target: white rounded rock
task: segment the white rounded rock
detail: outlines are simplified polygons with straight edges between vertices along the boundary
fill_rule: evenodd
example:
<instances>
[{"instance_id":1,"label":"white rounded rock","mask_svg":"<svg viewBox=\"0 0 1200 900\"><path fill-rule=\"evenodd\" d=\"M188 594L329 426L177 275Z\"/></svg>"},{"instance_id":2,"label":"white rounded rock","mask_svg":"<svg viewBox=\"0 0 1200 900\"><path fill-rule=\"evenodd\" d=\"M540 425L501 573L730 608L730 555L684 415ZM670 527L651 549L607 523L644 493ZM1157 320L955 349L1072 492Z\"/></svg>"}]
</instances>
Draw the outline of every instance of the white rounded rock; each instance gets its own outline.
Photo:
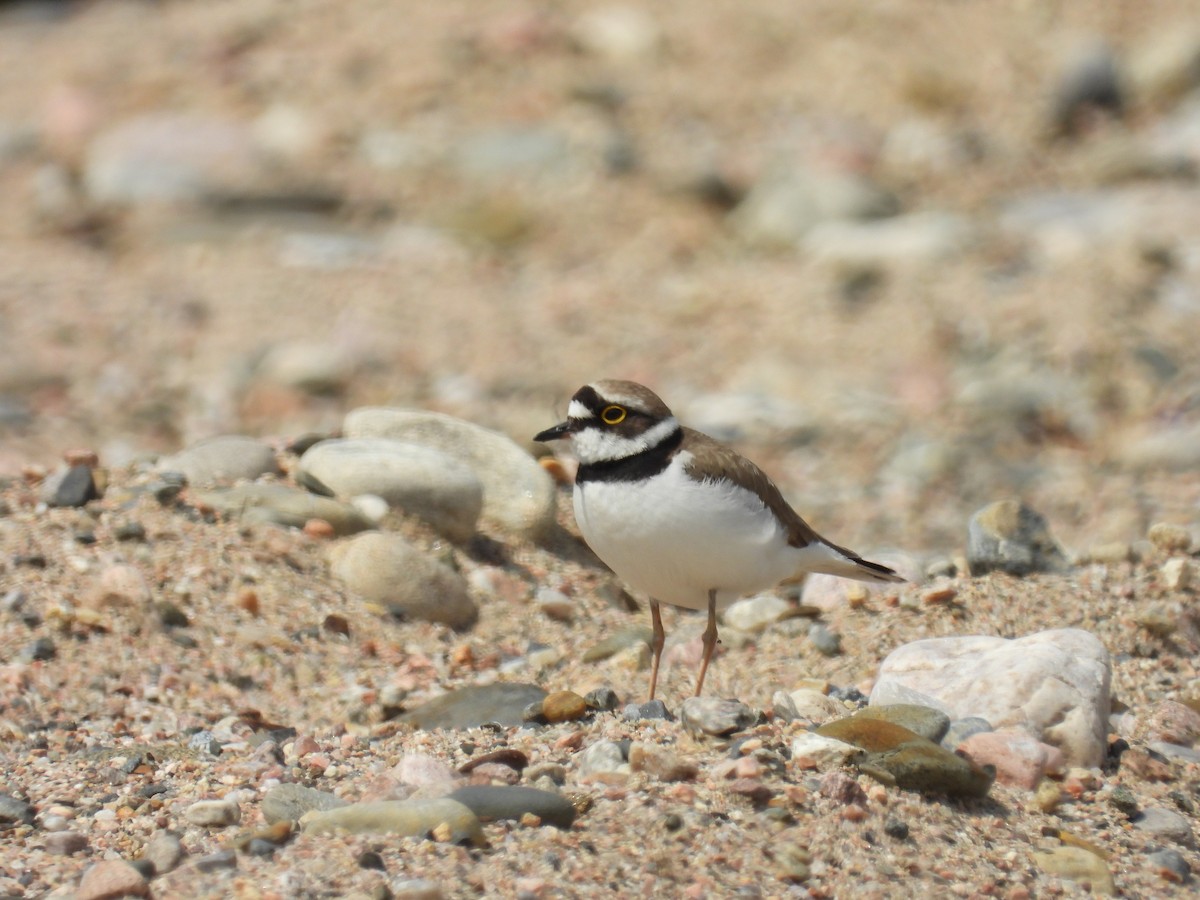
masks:
<instances>
[{"instance_id":1,"label":"white rounded rock","mask_svg":"<svg viewBox=\"0 0 1200 900\"><path fill-rule=\"evenodd\" d=\"M383 498L390 505L421 518L450 540L460 542L468 540L473 534L483 506L483 486L471 468L451 455L419 444L383 438L325 440L314 445L305 452L300 461L300 471L318 481L340 496L352 497L367 494Z\"/></svg>"},{"instance_id":2,"label":"white rounded rock","mask_svg":"<svg viewBox=\"0 0 1200 900\"><path fill-rule=\"evenodd\" d=\"M985 636L934 638L907 644L892 652L882 663L870 701L872 705L910 703L937 708L956 720L978 715L998 728L1022 728L1039 740L1061 749L1069 766L1097 767L1104 758L1110 702L1111 664L1108 651L1097 637L1080 629L1056 629L1013 639Z\"/></svg>"},{"instance_id":3,"label":"white rounded rock","mask_svg":"<svg viewBox=\"0 0 1200 900\"><path fill-rule=\"evenodd\" d=\"M508 532L535 539L548 535L556 520L555 484L545 470L521 447L507 436L451 416L428 411L378 407L366 407L351 411L345 418L343 431L348 438L386 438L422 445L452 456L471 468L483 486L483 517Z\"/></svg>"},{"instance_id":4,"label":"white rounded rock","mask_svg":"<svg viewBox=\"0 0 1200 900\"><path fill-rule=\"evenodd\" d=\"M430 558L399 535L374 532L366 532L334 546L329 551L332 572L353 591L369 601L387 606L409 618L440 623L459 629L471 626L477 620L478 610L468 594L465 579L452 569Z\"/></svg>"},{"instance_id":5,"label":"white rounded rock","mask_svg":"<svg viewBox=\"0 0 1200 900\"><path fill-rule=\"evenodd\" d=\"M159 460L157 467L160 471L182 472L191 486L205 486L244 479L253 480L264 474L277 474L279 470L274 451L262 441L247 436L229 435L201 440L176 454Z\"/></svg>"}]
</instances>

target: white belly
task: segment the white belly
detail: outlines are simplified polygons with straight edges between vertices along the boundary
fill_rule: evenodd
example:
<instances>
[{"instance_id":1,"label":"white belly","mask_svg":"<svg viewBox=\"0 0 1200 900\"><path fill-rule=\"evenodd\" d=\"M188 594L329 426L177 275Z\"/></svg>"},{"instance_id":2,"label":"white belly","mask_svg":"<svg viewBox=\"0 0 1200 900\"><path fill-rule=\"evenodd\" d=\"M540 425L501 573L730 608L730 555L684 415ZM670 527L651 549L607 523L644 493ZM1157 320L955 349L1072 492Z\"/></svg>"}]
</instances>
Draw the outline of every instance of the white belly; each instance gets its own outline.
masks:
<instances>
[{"instance_id":1,"label":"white belly","mask_svg":"<svg viewBox=\"0 0 1200 900\"><path fill-rule=\"evenodd\" d=\"M802 566L801 552L787 544L784 530L756 496L735 486L721 487L696 482L683 472L683 461L678 458L660 475L642 482L585 482L575 488L574 507L579 528L590 547L620 578L659 601L695 609L706 609L709 590L716 589L720 606L741 596L770 587L798 572Z\"/></svg>"}]
</instances>

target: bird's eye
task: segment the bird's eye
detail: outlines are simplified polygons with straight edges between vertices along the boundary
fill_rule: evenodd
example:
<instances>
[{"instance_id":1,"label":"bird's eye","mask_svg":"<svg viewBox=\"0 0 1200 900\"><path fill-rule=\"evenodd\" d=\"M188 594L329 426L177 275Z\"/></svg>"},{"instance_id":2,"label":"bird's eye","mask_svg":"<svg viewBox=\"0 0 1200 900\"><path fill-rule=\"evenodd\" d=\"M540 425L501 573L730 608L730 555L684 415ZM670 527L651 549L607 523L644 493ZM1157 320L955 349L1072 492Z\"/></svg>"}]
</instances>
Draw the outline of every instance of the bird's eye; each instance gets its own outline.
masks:
<instances>
[{"instance_id":1,"label":"bird's eye","mask_svg":"<svg viewBox=\"0 0 1200 900\"><path fill-rule=\"evenodd\" d=\"M627 412L623 407L616 405L611 405L604 408L601 414L601 417L604 423L611 426L619 424L626 418Z\"/></svg>"}]
</instances>

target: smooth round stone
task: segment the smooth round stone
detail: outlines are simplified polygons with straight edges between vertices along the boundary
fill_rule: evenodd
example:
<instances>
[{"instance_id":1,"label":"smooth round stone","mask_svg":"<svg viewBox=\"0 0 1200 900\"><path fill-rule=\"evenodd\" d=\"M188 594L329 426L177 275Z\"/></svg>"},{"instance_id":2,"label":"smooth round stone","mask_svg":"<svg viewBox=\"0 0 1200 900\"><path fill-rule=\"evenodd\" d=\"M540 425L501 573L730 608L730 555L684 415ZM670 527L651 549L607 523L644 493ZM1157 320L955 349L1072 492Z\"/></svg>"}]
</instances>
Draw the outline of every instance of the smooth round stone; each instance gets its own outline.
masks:
<instances>
[{"instance_id":1,"label":"smooth round stone","mask_svg":"<svg viewBox=\"0 0 1200 900\"><path fill-rule=\"evenodd\" d=\"M570 802L558 794L522 786L473 785L459 788L447 797L466 806L482 821L508 820L520 820L527 812L537 816L543 823L569 829L576 816L576 809Z\"/></svg>"},{"instance_id":2,"label":"smooth round stone","mask_svg":"<svg viewBox=\"0 0 1200 900\"><path fill-rule=\"evenodd\" d=\"M88 848L88 841L85 835L76 831L58 831L47 834L44 840L46 851L54 855L67 856Z\"/></svg>"},{"instance_id":3,"label":"smooth round stone","mask_svg":"<svg viewBox=\"0 0 1200 900\"><path fill-rule=\"evenodd\" d=\"M736 601L723 612L723 620L726 625L750 633L760 633L777 622L793 614L795 606L782 598L771 594L765 594Z\"/></svg>"},{"instance_id":4,"label":"smooth round stone","mask_svg":"<svg viewBox=\"0 0 1200 900\"><path fill-rule=\"evenodd\" d=\"M249 523L261 522L302 529L310 520L318 519L328 523L337 536L350 535L372 528L374 524L351 505L331 498L318 496L306 491L279 484L245 484L230 488L191 492L190 497L194 503L208 507L224 515Z\"/></svg>"},{"instance_id":5,"label":"smooth round stone","mask_svg":"<svg viewBox=\"0 0 1200 900\"><path fill-rule=\"evenodd\" d=\"M987 795L994 777L965 759L895 723L856 715L821 725L815 732L819 735L852 744L867 752L857 763L860 768L882 781L924 794L979 797Z\"/></svg>"},{"instance_id":6,"label":"smooth round stone","mask_svg":"<svg viewBox=\"0 0 1200 900\"><path fill-rule=\"evenodd\" d=\"M1066 557L1058 543L1051 534L1047 523L1043 516L1024 504L1012 500L993 503L975 513L969 522L967 556L972 575L978 576L993 571L1000 571L1019 577L1036 572L1051 572L1063 570L1067 564Z\"/></svg>"},{"instance_id":7,"label":"smooth round stone","mask_svg":"<svg viewBox=\"0 0 1200 900\"><path fill-rule=\"evenodd\" d=\"M161 458L157 466L159 471L182 472L191 486L203 487L245 479L251 481L265 474L278 474L279 470L274 451L264 443L256 439L244 436L231 435L215 437L201 441L172 456Z\"/></svg>"},{"instance_id":8,"label":"smooth round stone","mask_svg":"<svg viewBox=\"0 0 1200 900\"><path fill-rule=\"evenodd\" d=\"M820 623L814 623L809 627L808 637L815 648L824 656L831 657L839 655L842 651L841 642L841 635Z\"/></svg>"},{"instance_id":9,"label":"smooth round stone","mask_svg":"<svg viewBox=\"0 0 1200 900\"><path fill-rule=\"evenodd\" d=\"M9 825L31 825L36 821L37 811L35 807L25 801L18 799L7 794L0 794L0 824Z\"/></svg>"},{"instance_id":10,"label":"smooth round stone","mask_svg":"<svg viewBox=\"0 0 1200 900\"><path fill-rule=\"evenodd\" d=\"M622 713L624 720L632 722L654 720L672 721L674 717L661 699L657 699L639 703L631 703L626 705Z\"/></svg>"},{"instance_id":11,"label":"smooth round stone","mask_svg":"<svg viewBox=\"0 0 1200 900\"><path fill-rule=\"evenodd\" d=\"M1147 807L1133 822L1134 828L1160 838L1172 840L1185 846L1193 846L1194 838L1191 823L1187 817L1176 811L1158 807Z\"/></svg>"},{"instance_id":12,"label":"smooth round stone","mask_svg":"<svg viewBox=\"0 0 1200 900\"><path fill-rule=\"evenodd\" d=\"M457 458L473 470L483 486L483 517L510 533L536 539L548 536L556 523L556 489L552 478L526 451L507 436L450 416L427 411L369 407L350 411L343 424L347 438L388 438L423 445Z\"/></svg>"},{"instance_id":13,"label":"smooth round stone","mask_svg":"<svg viewBox=\"0 0 1200 900\"><path fill-rule=\"evenodd\" d=\"M1079 629L1056 629L1013 639L984 636L933 638L904 645L891 653L881 665L871 697L871 705L909 703L941 709L953 718L980 716L997 728L1014 727L1026 729L1037 739L1062 749L1068 765L1090 768L1099 765L1105 756L1111 667L1108 651L1098 637Z\"/></svg>"},{"instance_id":14,"label":"smooth round stone","mask_svg":"<svg viewBox=\"0 0 1200 900\"><path fill-rule=\"evenodd\" d=\"M470 467L446 453L416 444L382 438L325 440L308 449L300 459L300 470L344 498L367 494L384 498L391 506L422 519L453 542L465 542L473 536L483 505L483 486Z\"/></svg>"},{"instance_id":15,"label":"smooth round stone","mask_svg":"<svg viewBox=\"0 0 1200 900\"><path fill-rule=\"evenodd\" d=\"M1115 894L1115 885L1105 860L1090 851L1078 847L1064 846L1045 852L1033 852L1032 856L1036 864L1042 871L1071 881L1088 882L1093 893L1109 896Z\"/></svg>"},{"instance_id":16,"label":"smooth round stone","mask_svg":"<svg viewBox=\"0 0 1200 900\"><path fill-rule=\"evenodd\" d=\"M50 507L67 508L81 507L99 496L93 477L92 467L84 465L74 465L46 479L42 486L42 497Z\"/></svg>"},{"instance_id":17,"label":"smooth round stone","mask_svg":"<svg viewBox=\"0 0 1200 900\"><path fill-rule=\"evenodd\" d=\"M468 593L465 578L447 566L430 558L399 535L369 532L334 545L329 552L332 573L344 582L348 588L368 601L384 605L407 618L444 624L457 629L469 628L478 618L478 609Z\"/></svg>"},{"instance_id":18,"label":"smooth round stone","mask_svg":"<svg viewBox=\"0 0 1200 900\"><path fill-rule=\"evenodd\" d=\"M1035 788L1045 774L1064 771L1063 756L1058 748L1041 743L1023 730L1003 730L977 734L965 740L956 748L957 752L981 766L990 765L995 769L996 779L999 783L1030 790Z\"/></svg>"},{"instance_id":19,"label":"smooth round stone","mask_svg":"<svg viewBox=\"0 0 1200 900\"><path fill-rule=\"evenodd\" d=\"M1177 851L1172 849L1163 849L1150 854L1147 858L1147 862L1166 880L1176 883L1183 883L1190 880L1190 868L1185 857Z\"/></svg>"},{"instance_id":20,"label":"smooth round stone","mask_svg":"<svg viewBox=\"0 0 1200 900\"><path fill-rule=\"evenodd\" d=\"M425 837L438 830L446 829L450 843L469 843L476 846L484 846L485 842L479 820L475 813L461 803L447 798L433 800L361 802L321 812L313 812L306 815L301 823L303 832L314 834L392 834L407 837Z\"/></svg>"},{"instance_id":21,"label":"smooth round stone","mask_svg":"<svg viewBox=\"0 0 1200 900\"><path fill-rule=\"evenodd\" d=\"M138 869L121 859L106 859L93 864L85 870L73 896L79 900L101 900L129 896L145 896L148 892L149 886L144 876Z\"/></svg>"},{"instance_id":22,"label":"smooth round stone","mask_svg":"<svg viewBox=\"0 0 1200 900\"><path fill-rule=\"evenodd\" d=\"M535 601L542 612L548 617L554 620L567 623L571 622L575 615L577 607L573 600L561 591L548 588L539 588L535 595Z\"/></svg>"},{"instance_id":23,"label":"smooth round stone","mask_svg":"<svg viewBox=\"0 0 1200 900\"><path fill-rule=\"evenodd\" d=\"M264 796L261 805L261 811L265 820L271 824L284 821L293 822L299 821L309 811L325 811L347 805L347 801L331 793L293 783L283 783L268 790Z\"/></svg>"},{"instance_id":24,"label":"smooth round stone","mask_svg":"<svg viewBox=\"0 0 1200 900\"><path fill-rule=\"evenodd\" d=\"M258 365L257 374L268 381L317 396L335 396L344 392L354 376L354 364L352 356L343 349L327 343L292 342L275 345L268 350Z\"/></svg>"},{"instance_id":25,"label":"smooth round stone","mask_svg":"<svg viewBox=\"0 0 1200 900\"><path fill-rule=\"evenodd\" d=\"M588 713L589 708L585 698L571 691L559 691L550 694L544 698L541 704L541 714L548 723L552 724L580 719Z\"/></svg>"},{"instance_id":26,"label":"smooth round stone","mask_svg":"<svg viewBox=\"0 0 1200 900\"><path fill-rule=\"evenodd\" d=\"M186 851L179 837L171 832L159 831L150 840L143 853L143 858L153 867L155 874L160 875L164 874L175 869L186 855Z\"/></svg>"},{"instance_id":27,"label":"smooth round stone","mask_svg":"<svg viewBox=\"0 0 1200 900\"><path fill-rule=\"evenodd\" d=\"M862 718L874 718L896 723L934 742L940 742L949 729L951 722L950 717L938 709L910 704L871 705L855 714Z\"/></svg>"},{"instance_id":28,"label":"smooth round stone","mask_svg":"<svg viewBox=\"0 0 1200 900\"><path fill-rule=\"evenodd\" d=\"M812 732L802 732L793 738L791 746L792 759L806 768L813 768L821 771L841 767L861 755L862 750L854 744Z\"/></svg>"},{"instance_id":29,"label":"smooth round stone","mask_svg":"<svg viewBox=\"0 0 1200 900\"><path fill-rule=\"evenodd\" d=\"M684 701L680 713L680 721L684 728L694 734L704 734L712 736L725 736L752 726L758 721L758 713L747 705L735 700L727 700L715 698L693 697Z\"/></svg>"},{"instance_id":30,"label":"smooth round stone","mask_svg":"<svg viewBox=\"0 0 1200 900\"><path fill-rule=\"evenodd\" d=\"M813 689L799 689L787 695L796 718L803 719L819 724L845 715L847 711L845 706L838 700Z\"/></svg>"},{"instance_id":31,"label":"smooth round stone","mask_svg":"<svg viewBox=\"0 0 1200 900\"><path fill-rule=\"evenodd\" d=\"M439 885L431 880L419 879L407 879L393 883L391 887L391 897L395 900L443 900L446 896Z\"/></svg>"},{"instance_id":32,"label":"smooth round stone","mask_svg":"<svg viewBox=\"0 0 1200 900\"><path fill-rule=\"evenodd\" d=\"M199 872L210 872L237 869L237 855L235 849L227 848L195 859L192 864Z\"/></svg>"},{"instance_id":33,"label":"smooth round stone","mask_svg":"<svg viewBox=\"0 0 1200 900\"><path fill-rule=\"evenodd\" d=\"M223 827L236 824L240 821L241 813L237 803L227 800L209 800L207 801L198 801L190 805L186 811L185 818L192 824L208 827Z\"/></svg>"},{"instance_id":34,"label":"smooth round stone","mask_svg":"<svg viewBox=\"0 0 1200 900\"><path fill-rule=\"evenodd\" d=\"M629 626L622 628L595 644L585 651L582 658L584 662L599 662L610 658L631 646L648 646L652 639L652 630L644 626Z\"/></svg>"},{"instance_id":35,"label":"smooth round stone","mask_svg":"<svg viewBox=\"0 0 1200 900\"><path fill-rule=\"evenodd\" d=\"M517 683L496 683L488 685L463 687L436 698L399 716L398 721L424 730L447 729L456 730L474 728L492 722L507 726L519 726L523 724L523 711L532 703L541 704L547 692L538 685Z\"/></svg>"},{"instance_id":36,"label":"smooth round stone","mask_svg":"<svg viewBox=\"0 0 1200 900\"><path fill-rule=\"evenodd\" d=\"M579 754L578 771L581 778L614 773L627 773L632 770L619 743L609 740L600 740L590 745Z\"/></svg>"}]
</instances>

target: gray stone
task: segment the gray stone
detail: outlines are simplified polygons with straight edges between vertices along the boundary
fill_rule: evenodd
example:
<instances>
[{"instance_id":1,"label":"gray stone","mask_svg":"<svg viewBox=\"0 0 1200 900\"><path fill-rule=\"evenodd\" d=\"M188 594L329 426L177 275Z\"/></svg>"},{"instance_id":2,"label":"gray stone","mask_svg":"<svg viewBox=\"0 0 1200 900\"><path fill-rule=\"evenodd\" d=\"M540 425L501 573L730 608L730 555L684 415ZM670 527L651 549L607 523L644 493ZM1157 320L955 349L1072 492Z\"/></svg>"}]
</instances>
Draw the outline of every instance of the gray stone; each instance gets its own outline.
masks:
<instances>
[{"instance_id":1,"label":"gray stone","mask_svg":"<svg viewBox=\"0 0 1200 900\"><path fill-rule=\"evenodd\" d=\"M1079 629L1056 629L1012 640L987 636L932 638L901 646L882 662L871 697L872 706L907 702L940 709L953 719L979 715L997 728L1020 727L1042 742L1061 748L1069 765L1090 767L1099 765L1105 756L1111 670L1108 651L1097 637Z\"/></svg>"},{"instance_id":2,"label":"gray stone","mask_svg":"<svg viewBox=\"0 0 1200 900\"><path fill-rule=\"evenodd\" d=\"M121 124L97 136L88 149L82 178L89 197L101 203L133 204L151 201L166 202L195 201L243 190L263 180L269 170L264 156L255 145L250 129L239 123L185 114L152 113Z\"/></svg>"},{"instance_id":3,"label":"gray stone","mask_svg":"<svg viewBox=\"0 0 1200 900\"><path fill-rule=\"evenodd\" d=\"M160 459L157 468L161 471L182 472L190 486L203 487L245 479L252 480L266 474L276 474L280 472L273 450L263 442L250 437L231 435L211 438L197 442L179 453Z\"/></svg>"},{"instance_id":4,"label":"gray stone","mask_svg":"<svg viewBox=\"0 0 1200 900\"><path fill-rule=\"evenodd\" d=\"M813 172L777 167L757 182L731 215L731 225L743 239L755 245L767 247L790 247L795 245L820 223L829 221L870 219L896 214L899 206L892 195L861 175L847 172Z\"/></svg>"},{"instance_id":5,"label":"gray stone","mask_svg":"<svg viewBox=\"0 0 1200 900\"><path fill-rule=\"evenodd\" d=\"M240 821L241 813L237 803L231 800L208 800L196 802L190 805L185 813L185 818L192 824L208 827L223 827L236 824Z\"/></svg>"},{"instance_id":6,"label":"gray stone","mask_svg":"<svg viewBox=\"0 0 1200 900\"><path fill-rule=\"evenodd\" d=\"M54 855L67 856L85 850L88 846L88 838L80 832L67 830L47 834L44 840L46 851Z\"/></svg>"},{"instance_id":7,"label":"gray stone","mask_svg":"<svg viewBox=\"0 0 1200 900\"><path fill-rule=\"evenodd\" d=\"M331 793L293 783L283 783L269 789L262 799L261 812L266 821L271 824L282 821L298 822L305 813L312 811L325 811L347 805L347 801Z\"/></svg>"},{"instance_id":8,"label":"gray stone","mask_svg":"<svg viewBox=\"0 0 1200 900\"><path fill-rule=\"evenodd\" d=\"M967 555L972 575L980 575L993 571L999 571L1018 576L1039 572L1061 571L1068 563L1061 548L1050 532L1045 519L1033 509L1016 500L995 502L975 513L969 522Z\"/></svg>"},{"instance_id":9,"label":"gray stone","mask_svg":"<svg viewBox=\"0 0 1200 900\"><path fill-rule=\"evenodd\" d=\"M434 699L399 716L398 721L426 730L445 729L459 730L474 728L491 722L506 726L519 726L523 724L523 711L532 703L540 704L548 692L535 684L510 683L495 683L487 685L460 688Z\"/></svg>"},{"instance_id":10,"label":"gray stone","mask_svg":"<svg viewBox=\"0 0 1200 900\"><path fill-rule=\"evenodd\" d=\"M426 411L371 407L354 410L345 417L344 432L348 438L382 437L421 444L457 458L473 469L483 486L483 517L507 532L538 539L551 533L556 522L556 496L554 482L544 469L521 447L505 435L447 415Z\"/></svg>"},{"instance_id":11,"label":"gray stone","mask_svg":"<svg viewBox=\"0 0 1200 900\"><path fill-rule=\"evenodd\" d=\"M194 868L201 872L210 872L237 869L237 852L231 848L227 848L196 858L193 863Z\"/></svg>"},{"instance_id":12,"label":"gray stone","mask_svg":"<svg viewBox=\"0 0 1200 900\"><path fill-rule=\"evenodd\" d=\"M1178 812L1160 807L1149 807L1142 810L1141 814L1133 820L1134 828L1161 838L1171 840L1189 847L1193 845L1194 838L1189 818Z\"/></svg>"},{"instance_id":13,"label":"gray stone","mask_svg":"<svg viewBox=\"0 0 1200 900\"><path fill-rule=\"evenodd\" d=\"M739 701L700 697L691 697L683 702L680 712L680 721L684 728L693 734L704 734L712 736L725 736L752 726L758 721L758 712Z\"/></svg>"},{"instance_id":14,"label":"gray stone","mask_svg":"<svg viewBox=\"0 0 1200 900\"><path fill-rule=\"evenodd\" d=\"M518 820L527 813L535 814L543 823L569 829L575 818L576 810L570 802L558 794L523 786L472 785L460 788L448 795L449 799L457 801L472 810L482 822L507 819Z\"/></svg>"},{"instance_id":15,"label":"gray stone","mask_svg":"<svg viewBox=\"0 0 1200 900\"><path fill-rule=\"evenodd\" d=\"M875 718L898 724L936 743L944 738L951 724L951 718L940 710L929 707L909 704L893 704L889 705L872 705L855 714L861 718Z\"/></svg>"},{"instance_id":16,"label":"gray stone","mask_svg":"<svg viewBox=\"0 0 1200 900\"><path fill-rule=\"evenodd\" d=\"M343 497L369 494L381 497L391 505L422 519L452 541L463 542L472 537L483 505L483 487L473 470L459 460L440 451L416 444L382 438L323 441L308 449L300 459L299 470Z\"/></svg>"},{"instance_id":17,"label":"gray stone","mask_svg":"<svg viewBox=\"0 0 1200 900\"><path fill-rule=\"evenodd\" d=\"M179 836L172 832L166 831L159 831L153 836L144 849L143 858L153 866L155 874L161 875L171 871L176 868L187 854Z\"/></svg>"},{"instance_id":18,"label":"gray stone","mask_svg":"<svg viewBox=\"0 0 1200 900\"><path fill-rule=\"evenodd\" d=\"M31 804L7 794L0 794L0 825L10 826L15 825L31 825L36 821L37 811Z\"/></svg>"},{"instance_id":19,"label":"gray stone","mask_svg":"<svg viewBox=\"0 0 1200 900\"><path fill-rule=\"evenodd\" d=\"M639 703L628 703L622 711L622 716L626 721L633 722L656 720L673 721L674 718L664 703L660 698Z\"/></svg>"},{"instance_id":20,"label":"gray stone","mask_svg":"<svg viewBox=\"0 0 1200 900\"><path fill-rule=\"evenodd\" d=\"M580 778L587 778L599 775L621 773L629 773L631 769L619 744L610 740L600 740L590 745L578 755L578 770Z\"/></svg>"},{"instance_id":21,"label":"gray stone","mask_svg":"<svg viewBox=\"0 0 1200 900\"><path fill-rule=\"evenodd\" d=\"M808 638L815 648L823 655L829 657L840 655L842 651L841 642L841 635L821 623L813 623L808 630Z\"/></svg>"},{"instance_id":22,"label":"gray stone","mask_svg":"<svg viewBox=\"0 0 1200 900\"><path fill-rule=\"evenodd\" d=\"M584 662L599 662L610 658L629 647L638 645L649 646L652 638L652 630L644 626L628 626L620 629L602 640L585 651L582 658Z\"/></svg>"},{"instance_id":23,"label":"gray stone","mask_svg":"<svg viewBox=\"0 0 1200 900\"><path fill-rule=\"evenodd\" d=\"M1151 853L1147 858L1147 862L1158 871L1164 873L1170 873L1169 879L1178 883L1186 883L1190 881L1191 873L1190 868L1185 857L1177 851L1172 849L1165 849Z\"/></svg>"},{"instance_id":24,"label":"gray stone","mask_svg":"<svg viewBox=\"0 0 1200 900\"><path fill-rule=\"evenodd\" d=\"M331 546L329 553L332 574L344 582L349 589L369 601L384 605L403 618L442 623L456 629L469 628L478 618L477 607L468 594L466 581L458 572L431 558L399 535L369 532Z\"/></svg>"},{"instance_id":25,"label":"gray stone","mask_svg":"<svg viewBox=\"0 0 1200 900\"><path fill-rule=\"evenodd\" d=\"M449 841L453 843L469 843L476 846L485 846L480 823L474 812L459 802L445 798L430 800L361 802L326 811L308 813L301 822L303 832L313 834L392 834L407 837L428 837L436 830L447 829Z\"/></svg>"},{"instance_id":26,"label":"gray stone","mask_svg":"<svg viewBox=\"0 0 1200 900\"><path fill-rule=\"evenodd\" d=\"M90 501L99 497L94 481L91 467L84 465L76 465L68 468L46 480L42 487L42 494L48 506L63 508L82 507Z\"/></svg>"},{"instance_id":27,"label":"gray stone","mask_svg":"<svg viewBox=\"0 0 1200 900\"><path fill-rule=\"evenodd\" d=\"M189 497L194 502L246 523L264 523L301 528L310 520L322 520L331 526L335 535L341 536L354 534L374 527L368 518L352 505L280 484L246 484L228 488L190 492Z\"/></svg>"}]
</instances>

